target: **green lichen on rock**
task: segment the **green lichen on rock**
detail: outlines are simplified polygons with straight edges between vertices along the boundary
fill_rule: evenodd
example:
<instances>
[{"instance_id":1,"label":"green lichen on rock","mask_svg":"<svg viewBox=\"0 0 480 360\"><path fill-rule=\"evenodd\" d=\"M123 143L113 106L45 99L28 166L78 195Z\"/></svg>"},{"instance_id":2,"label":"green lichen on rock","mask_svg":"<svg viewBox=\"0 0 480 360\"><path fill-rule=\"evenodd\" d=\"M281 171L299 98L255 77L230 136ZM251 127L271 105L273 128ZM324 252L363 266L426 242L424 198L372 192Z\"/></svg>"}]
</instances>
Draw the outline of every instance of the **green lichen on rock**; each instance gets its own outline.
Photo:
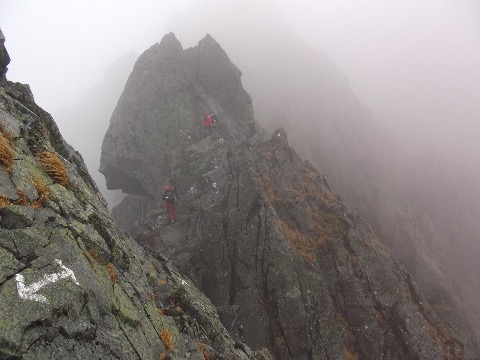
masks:
<instances>
[{"instance_id":1,"label":"green lichen on rock","mask_svg":"<svg viewBox=\"0 0 480 360\"><path fill-rule=\"evenodd\" d=\"M21 263L17 259L12 253L0 247L0 283L2 283L8 278L19 271L21 267Z\"/></svg>"}]
</instances>

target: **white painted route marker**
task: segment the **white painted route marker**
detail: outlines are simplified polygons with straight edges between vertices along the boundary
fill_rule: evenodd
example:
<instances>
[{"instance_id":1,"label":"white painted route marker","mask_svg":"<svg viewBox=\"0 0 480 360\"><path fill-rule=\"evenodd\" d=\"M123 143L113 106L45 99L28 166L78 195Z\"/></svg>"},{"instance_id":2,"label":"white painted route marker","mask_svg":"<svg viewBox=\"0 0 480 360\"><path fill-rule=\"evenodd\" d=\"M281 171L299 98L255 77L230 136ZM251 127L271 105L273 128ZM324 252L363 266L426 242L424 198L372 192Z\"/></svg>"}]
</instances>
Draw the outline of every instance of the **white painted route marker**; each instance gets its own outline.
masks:
<instances>
[{"instance_id":1,"label":"white painted route marker","mask_svg":"<svg viewBox=\"0 0 480 360\"><path fill-rule=\"evenodd\" d=\"M26 286L24 282L25 280L23 275L19 274L16 275L17 287L19 297L27 300L31 300L39 302L47 303L48 302L46 297L42 295L36 294L41 288L51 283L55 283L61 279L70 277L75 284L79 285L78 281L77 281L73 271L64 266L61 260L55 259L58 265L63 269L61 272L52 274L45 275L44 278L37 282Z\"/></svg>"}]
</instances>

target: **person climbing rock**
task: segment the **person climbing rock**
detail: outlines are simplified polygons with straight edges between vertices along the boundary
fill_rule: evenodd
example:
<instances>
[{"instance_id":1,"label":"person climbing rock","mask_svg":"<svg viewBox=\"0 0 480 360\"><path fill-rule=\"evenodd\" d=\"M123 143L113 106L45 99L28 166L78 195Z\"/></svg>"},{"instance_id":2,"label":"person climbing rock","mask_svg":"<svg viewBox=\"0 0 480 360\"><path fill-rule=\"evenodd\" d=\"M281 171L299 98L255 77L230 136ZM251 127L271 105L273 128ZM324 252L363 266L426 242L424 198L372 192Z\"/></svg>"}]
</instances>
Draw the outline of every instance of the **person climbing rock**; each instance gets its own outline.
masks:
<instances>
[{"instance_id":1,"label":"person climbing rock","mask_svg":"<svg viewBox=\"0 0 480 360\"><path fill-rule=\"evenodd\" d=\"M213 128L217 127L217 123L218 119L217 117L213 112L212 114L210 114L211 119L212 117L212 127L215 127Z\"/></svg>"},{"instance_id":2,"label":"person climbing rock","mask_svg":"<svg viewBox=\"0 0 480 360\"><path fill-rule=\"evenodd\" d=\"M175 202L176 198L174 189L173 189L169 186L165 186L164 189L163 195L163 199L165 203L165 207L168 213L170 223L173 224L175 223Z\"/></svg>"},{"instance_id":3,"label":"person climbing rock","mask_svg":"<svg viewBox=\"0 0 480 360\"><path fill-rule=\"evenodd\" d=\"M210 115L208 113L204 112L203 115L203 122L204 128L208 130L209 134L210 132L210 131L214 126L214 121Z\"/></svg>"}]
</instances>

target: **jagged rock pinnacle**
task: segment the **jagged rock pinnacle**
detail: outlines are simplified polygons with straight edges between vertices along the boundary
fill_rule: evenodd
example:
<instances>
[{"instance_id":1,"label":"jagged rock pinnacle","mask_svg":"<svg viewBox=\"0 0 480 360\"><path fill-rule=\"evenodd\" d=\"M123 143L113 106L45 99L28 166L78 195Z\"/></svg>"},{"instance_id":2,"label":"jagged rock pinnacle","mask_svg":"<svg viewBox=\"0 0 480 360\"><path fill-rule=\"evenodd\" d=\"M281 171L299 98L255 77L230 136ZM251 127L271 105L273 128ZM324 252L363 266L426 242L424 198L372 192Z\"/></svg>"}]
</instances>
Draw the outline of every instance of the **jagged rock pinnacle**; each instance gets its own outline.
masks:
<instances>
[{"instance_id":1,"label":"jagged rock pinnacle","mask_svg":"<svg viewBox=\"0 0 480 360\"><path fill-rule=\"evenodd\" d=\"M183 49L181 44L178 40L173 32L169 32L171 33L165 35L160 42L160 44L159 49L164 53L169 53L173 55L175 55L179 53L184 50Z\"/></svg>"},{"instance_id":2,"label":"jagged rock pinnacle","mask_svg":"<svg viewBox=\"0 0 480 360\"><path fill-rule=\"evenodd\" d=\"M0 28L0 79L6 79L6 73L8 69L7 67L10 62L10 58L8 53L4 45L5 39L5 38Z\"/></svg>"},{"instance_id":3,"label":"jagged rock pinnacle","mask_svg":"<svg viewBox=\"0 0 480 360\"><path fill-rule=\"evenodd\" d=\"M204 129L200 117L203 112L216 113L222 120L216 133L225 139L230 146L248 140L254 133L253 110L250 97L241 86L241 74L215 40L208 35L194 48L183 50L174 33L165 35L160 44L153 46L142 54L137 62L111 119L111 123L103 142L100 171L105 175L108 189L121 189L127 193L140 195L157 196L162 184L171 176L172 166L171 158L177 149L188 145L203 136ZM150 129L146 134L144 129Z\"/></svg>"}]
</instances>

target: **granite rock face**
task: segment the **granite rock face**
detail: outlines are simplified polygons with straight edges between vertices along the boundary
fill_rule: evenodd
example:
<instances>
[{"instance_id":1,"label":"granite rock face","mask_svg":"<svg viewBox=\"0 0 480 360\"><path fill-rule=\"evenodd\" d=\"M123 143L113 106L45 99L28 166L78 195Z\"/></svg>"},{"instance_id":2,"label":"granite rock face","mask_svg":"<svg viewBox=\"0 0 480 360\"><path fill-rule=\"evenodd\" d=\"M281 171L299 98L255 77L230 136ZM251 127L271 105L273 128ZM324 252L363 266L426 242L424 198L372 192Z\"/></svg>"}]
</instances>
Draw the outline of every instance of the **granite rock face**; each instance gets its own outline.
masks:
<instances>
[{"instance_id":1,"label":"granite rock face","mask_svg":"<svg viewBox=\"0 0 480 360\"><path fill-rule=\"evenodd\" d=\"M103 142L100 171L106 176L108 189L120 188L130 194L153 196L158 194L158 181L168 177L172 169L170 154L189 136L192 143L197 140L203 126L200 117L204 111L216 113L222 120L223 126L227 125L236 130L232 134L235 141L244 141L252 135L254 124L250 98L241 86L240 73L229 60L227 56L213 38L206 36L197 47L183 51L181 45L173 34L169 34L142 54L135 65L111 119L111 123Z\"/></svg>"},{"instance_id":2,"label":"granite rock face","mask_svg":"<svg viewBox=\"0 0 480 360\"><path fill-rule=\"evenodd\" d=\"M245 359L255 356L240 339L233 340L221 323L215 308L190 280L180 273L170 261L158 254L153 257L123 232L118 230L106 207L106 203L88 173L80 155L63 140L51 116L36 104L28 86L3 80L0 88L0 359L206 359Z\"/></svg>"},{"instance_id":3,"label":"granite rock face","mask_svg":"<svg viewBox=\"0 0 480 360\"><path fill-rule=\"evenodd\" d=\"M5 38L0 28L0 79L6 79L6 77L7 67L10 62L10 58L4 44L5 40Z\"/></svg>"},{"instance_id":4,"label":"granite rock face","mask_svg":"<svg viewBox=\"0 0 480 360\"><path fill-rule=\"evenodd\" d=\"M239 46L231 47L233 55L246 75L245 83L254 101L255 113L259 123L272 131L281 126L288 132L290 145L309 160L322 173L326 174L332 187L349 207L360 213L413 277L441 318L453 328L469 336L465 341L478 350L480 343L480 284L477 275L480 271L480 186L480 177L475 169L478 162L470 159L472 166L462 166L449 161L446 151L452 143L446 142L443 156L433 153L412 155L411 149L406 149L398 138L358 99L363 96L354 92L347 78L323 52L309 47L284 26L276 26L277 45L260 46L269 37L263 32L249 39L249 46L256 49L255 56L241 51Z\"/></svg>"},{"instance_id":5,"label":"granite rock face","mask_svg":"<svg viewBox=\"0 0 480 360\"><path fill-rule=\"evenodd\" d=\"M286 132L279 128L269 138L254 130L251 101L241 86L240 73L209 35L194 48L183 50L170 33L162 41L145 52L138 61L113 116L103 147L102 162L108 180L129 194L113 213L145 249L161 259L165 255L204 292L217 308L223 323L232 336L242 338L253 349L268 348L276 359L421 359L468 358L472 356L461 339L441 322L410 276L375 236L360 216L349 210L331 190L326 178L290 148ZM159 195L165 183L175 183L178 191L176 224L167 225ZM219 126L209 131L203 129L198 118L203 111L219 114ZM179 126L171 128L172 114L189 114ZM143 69L148 60L158 68L147 70L155 74L147 79ZM132 170L133 161L120 162L119 158L139 159L137 172ZM159 114L167 114L152 121L152 108ZM126 109L136 109L135 122ZM138 147L122 146L135 140ZM152 165L154 152L158 159ZM126 96L136 92L136 98ZM173 134L175 141L168 143Z\"/></svg>"}]
</instances>

